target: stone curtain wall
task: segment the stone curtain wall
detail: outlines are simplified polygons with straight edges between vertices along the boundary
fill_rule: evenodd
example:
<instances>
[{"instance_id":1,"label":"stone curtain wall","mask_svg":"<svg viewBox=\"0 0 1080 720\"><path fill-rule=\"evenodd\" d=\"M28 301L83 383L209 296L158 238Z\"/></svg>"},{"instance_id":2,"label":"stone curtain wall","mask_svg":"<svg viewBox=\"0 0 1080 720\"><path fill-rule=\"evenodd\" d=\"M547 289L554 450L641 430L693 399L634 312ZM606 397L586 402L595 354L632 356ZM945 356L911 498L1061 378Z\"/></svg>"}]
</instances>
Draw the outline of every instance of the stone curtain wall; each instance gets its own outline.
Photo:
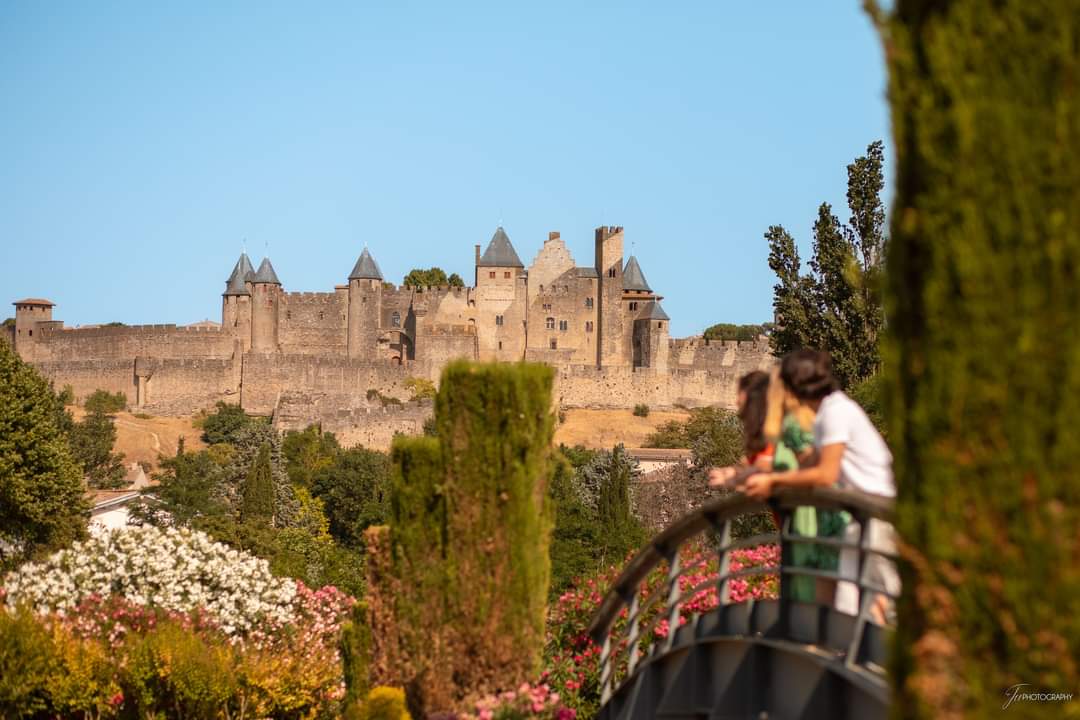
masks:
<instances>
[{"instance_id":1,"label":"stone curtain wall","mask_svg":"<svg viewBox=\"0 0 1080 720\"><path fill-rule=\"evenodd\" d=\"M388 450L395 434L422 435L424 422L433 415L433 405L430 400L383 406L377 401L368 403L365 397L332 393L288 392L282 394L274 414L274 427L281 431L302 430L312 424L320 424L323 430L334 433L343 447L359 445L378 450Z\"/></svg>"},{"instance_id":2,"label":"stone curtain wall","mask_svg":"<svg viewBox=\"0 0 1080 720\"><path fill-rule=\"evenodd\" d=\"M343 355L346 351L348 300L347 292L335 293L305 293L284 293L279 310L279 342L282 352L286 354L327 355Z\"/></svg>"},{"instance_id":3,"label":"stone curtain wall","mask_svg":"<svg viewBox=\"0 0 1080 720\"><path fill-rule=\"evenodd\" d=\"M208 359L183 360L170 358L146 360L138 358L135 364L135 371L142 379L141 405L137 408L152 414L178 416L189 415L202 409L212 408L220 399L235 403L239 396L239 381L238 364L232 360ZM137 407L137 398L129 395L129 404L133 409Z\"/></svg>"},{"instance_id":4,"label":"stone curtain wall","mask_svg":"<svg viewBox=\"0 0 1080 720\"><path fill-rule=\"evenodd\" d=\"M41 340L30 345L33 349L33 361L63 361L73 358L118 359L130 360L138 356L152 356L184 359L203 358L229 359L233 351L233 338L218 328L182 327L169 324L114 327L50 329L41 330Z\"/></svg>"},{"instance_id":5,"label":"stone curtain wall","mask_svg":"<svg viewBox=\"0 0 1080 720\"><path fill-rule=\"evenodd\" d=\"M50 361L33 363L36 369L52 382L56 391L62 390L65 385L71 385L77 402L81 402L95 390L102 389L112 393L121 392L127 397L129 404L134 405L136 400L136 390L134 368L134 361L130 359L96 359L94 360Z\"/></svg>"},{"instance_id":6,"label":"stone curtain wall","mask_svg":"<svg viewBox=\"0 0 1080 720\"><path fill-rule=\"evenodd\" d=\"M387 361L352 360L341 357L326 358L317 356L287 355L267 355L250 352L243 357L243 382L241 404L250 414L271 415L285 391L303 391L339 394L365 398L369 388L403 400L410 396L404 386L405 380L413 376L423 375L425 368L407 362L400 365Z\"/></svg>"}]
</instances>

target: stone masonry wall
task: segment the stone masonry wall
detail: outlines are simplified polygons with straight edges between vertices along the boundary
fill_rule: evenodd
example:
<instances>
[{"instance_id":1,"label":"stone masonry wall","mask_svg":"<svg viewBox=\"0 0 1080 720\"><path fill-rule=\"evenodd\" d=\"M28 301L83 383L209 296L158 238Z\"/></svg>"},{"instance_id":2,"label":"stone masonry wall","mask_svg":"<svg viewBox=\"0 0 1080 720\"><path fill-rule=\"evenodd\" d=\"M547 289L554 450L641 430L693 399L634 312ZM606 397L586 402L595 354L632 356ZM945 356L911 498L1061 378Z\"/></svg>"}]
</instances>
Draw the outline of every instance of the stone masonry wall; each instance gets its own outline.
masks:
<instances>
[{"instance_id":1,"label":"stone masonry wall","mask_svg":"<svg viewBox=\"0 0 1080 720\"><path fill-rule=\"evenodd\" d=\"M279 310L279 343L284 354L328 355L343 355L346 349L347 313L347 293L298 293L284 293Z\"/></svg>"},{"instance_id":2,"label":"stone masonry wall","mask_svg":"<svg viewBox=\"0 0 1080 720\"><path fill-rule=\"evenodd\" d=\"M287 391L282 394L274 413L273 426L280 431L302 430L312 424L320 424L323 430L334 433L343 448L358 445L378 450L388 450L395 434L400 433L411 435L422 434L424 422L434 413L432 401L408 402L401 405L386 405L363 401L354 395Z\"/></svg>"},{"instance_id":3,"label":"stone masonry wall","mask_svg":"<svg viewBox=\"0 0 1080 720\"><path fill-rule=\"evenodd\" d=\"M239 377L234 360L206 359L180 360L171 358L162 360L137 358L135 365L136 374L144 377L141 410L152 414L178 416L189 415L199 410L212 408L219 400L236 402L239 391Z\"/></svg>"},{"instance_id":4,"label":"stone masonry wall","mask_svg":"<svg viewBox=\"0 0 1080 720\"><path fill-rule=\"evenodd\" d=\"M65 385L71 385L77 402L81 403L84 399L98 389L106 390L111 393L121 392L126 396L130 405L134 406L136 399L136 389L133 359L95 359L93 360L78 360L33 362L34 367L52 382L56 391L61 391Z\"/></svg>"},{"instance_id":5,"label":"stone masonry wall","mask_svg":"<svg viewBox=\"0 0 1080 720\"><path fill-rule=\"evenodd\" d=\"M42 330L40 341L33 343L33 360L42 361L68 360L74 358L115 359L130 359L139 356L168 357L182 359L231 357L233 350L233 339L218 328L182 327L169 324L162 325L86 328L62 328Z\"/></svg>"},{"instance_id":6,"label":"stone masonry wall","mask_svg":"<svg viewBox=\"0 0 1080 720\"><path fill-rule=\"evenodd\" d=\"M368 389L374 389L386 395L408 400L410 393L404 386L405 379L415 376L424 376L426 368L407 362L401 364L385 361L352 360L344 357L327 357L296 355L277 355L248 353L243 356L243 382L240 403L247 412L260 415L271 415L285 391L307 391L364 397Z\"/></svg>"}]
</instances>

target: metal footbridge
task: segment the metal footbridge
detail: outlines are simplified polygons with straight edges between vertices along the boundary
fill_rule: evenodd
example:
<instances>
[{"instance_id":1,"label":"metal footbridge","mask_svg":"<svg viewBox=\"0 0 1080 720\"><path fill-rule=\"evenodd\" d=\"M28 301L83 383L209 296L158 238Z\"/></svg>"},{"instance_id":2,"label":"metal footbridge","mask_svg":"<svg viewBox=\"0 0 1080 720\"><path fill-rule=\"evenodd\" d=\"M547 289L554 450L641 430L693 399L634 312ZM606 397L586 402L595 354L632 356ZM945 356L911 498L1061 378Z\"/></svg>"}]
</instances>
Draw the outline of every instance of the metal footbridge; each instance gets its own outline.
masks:
<instances>
[{"instance_id":1,"label":"metal footbridge","mask_svg":"<svg viewBox=\"0 0 1080 720\"><path fill-rule=\"evenodd\" d=\"M875 569L894 556L894 550L877 542L870 523L890 520L893 507L890 499L835 488L783 489L765 505L736 492L714 500L681 518L655 537L631 560L603 600L588 630L601 649L601 720L751 718L755 720L887 718L891 692L886 674L891 608L899 587L882 581ZM794 511L801 506L848 511L854 520L843 537L809 537L793 532ZM825 602L796 600L792 585L798 576L815 578L808 583L825 587L844 581L854 595L857 586L856 615L836 611L827 592ZM766 574L779 575L778 599L731 602L731 584L742 578ZM800 544L829 546L848 557L836 571L797 566L795 548ZM716 554L705 556L715 567L706 580L689 589L680 579L701 568L683 567L680 552L690 542L702 543ZM742 538L732 537L733 521L740 516L772 510L781 531ZM769 544L780 545L780 565L742 568L732 566L732 551ZM680 606L711 587L717 588L717 606L680 624ZM666 584L648 596L641 589L648 575L666 570ZM666 636L656 628L665 620L669 629Z\"/></svg>"}]
</instances>

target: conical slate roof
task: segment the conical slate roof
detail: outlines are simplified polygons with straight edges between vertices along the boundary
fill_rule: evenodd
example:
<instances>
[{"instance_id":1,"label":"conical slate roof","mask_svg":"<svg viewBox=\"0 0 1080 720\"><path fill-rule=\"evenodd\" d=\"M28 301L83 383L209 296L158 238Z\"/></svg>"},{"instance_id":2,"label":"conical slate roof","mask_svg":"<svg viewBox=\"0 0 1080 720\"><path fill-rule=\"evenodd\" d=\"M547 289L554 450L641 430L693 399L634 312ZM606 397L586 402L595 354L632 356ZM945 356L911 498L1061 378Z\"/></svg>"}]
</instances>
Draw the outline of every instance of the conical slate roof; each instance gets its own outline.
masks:
<instances>
[{"instance_id":1,"label":"conical slate roof","mask_svg":"<svg viewBox=\"0 0 1080 720\"><path fill-rule=\"evenodd\" d=\"M650 301L644 309L642 319L655 320L670 320L670 318L662 308L658 302L654 301Z\"/></svg>"},{"instance_id":2,"label":"conical slate roof","mask_svg":"<svg viewBox=\"0 0 1080 720\"><path fill-rule=\"evenodd\" d=\"M226 283L226 291L222 294L226 296L235 295L246 295L250 294L246 288L245 284L245 280L248 276L254 274L252 266L246 253L242 253Z\"/></svg>"},{"instance_id":3,"label":"conical slate roof","mask_svg":"<svg viewBox=\"0 0 1080 720\"><path fill-rule=\"evenodd\" d=\"M251 282L256 283L268 283L280 285L281 284L276 274L268 257L263 259Z\"/></svg>"},{"instance_id":4,"label":"conical slate roof","mask_svg":"<svg viewBox=\"0 0 1080 720\"><path fill-rule=\"evenodd\" d=\"M623 290L635 290L652 292L635 257L631 255L628 260L623 271Z\"/></svg>"},{"instance_id":5,"label":"conical slate roof","mask_svg":"<svg viewBox=\"0 0 1080 720\"><path fill-rule=\"evenodd\" d=\"M383 280L383 276L376 262L365 246L352 271L348 277L349 280L358 279L370 279Z\"/></svg>"},{"instance_id":6,"label":"conical slate roof","mask_svg":"<svg viewBox=\"0 0 1080 720\"><path fill-rule=\"evenodd\" d=\"M479 266L496 267L512 267L523 268L524 266L516 252L503 228L499 226L495 232L488 246L479 262Z\"/></svg>"}]
</instances>

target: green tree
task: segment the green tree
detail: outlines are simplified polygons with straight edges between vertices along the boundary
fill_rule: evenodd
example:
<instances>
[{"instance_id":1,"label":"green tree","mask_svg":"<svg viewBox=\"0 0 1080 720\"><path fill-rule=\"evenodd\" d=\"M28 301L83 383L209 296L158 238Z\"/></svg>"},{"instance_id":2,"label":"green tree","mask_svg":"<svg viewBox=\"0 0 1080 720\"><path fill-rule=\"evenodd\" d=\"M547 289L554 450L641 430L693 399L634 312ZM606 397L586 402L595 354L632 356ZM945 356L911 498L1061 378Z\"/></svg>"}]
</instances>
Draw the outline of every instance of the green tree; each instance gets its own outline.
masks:
<instances>
[{"instance_id":1,"label":"green tree","mask_svg":"<svg viewBox=\"0 0 1080 720\"><path fill-rule=\"evenodd\" d=\"M0 565L9 567L39 551L57 548L85 536L89 508L84 498L81 474L57 421L66 414L46 380L19 358L7 343L0 343L0 519Z\"/></svg>"},{"instance_id":2,"label":"green tree","mask_svg":"<svg viewBox=\"0 0 1080 720\"><path fill-rule=\"evenodd\" d=\"M728 323L718 323L707 328L703 334L704 339L712 341L756 341L760 335L765 334L765 329L763 325L739 325Z\"/></svg>"},{"instance_id":3,"label":"green tree","mask_svg":"<svg viewBox=\"0 0 1080 720\"><path fill-rule=\"evenodd\" d=\"M341 447L333 433L322 432L320 425L311 425L303 431L292 431L285 433L282 442L282 451L289 480L295 485L311 488L315 474L332 465L336 462Z\"/></svg>"},{"instance_id":4,"label":"green tree","mask_svg":"<svg viewBox=\"0 0 1080 720\"><path fill-rule=\"evenodd\" d=\"M207 444L230 443L234 442L236 434L241 430L256 421L246 414L239 405L219 401L216 406L216 411L202 420L203 433L202 438Z\"/></svg>"},{"instance_id":5,"label":"green tree","mask_svg":"<svg viewBox=\"0 0 1080 720\"><path fill-rule=\"evenodd\" d=\"M288 477L282 452L282 440L280 434L269 425L262 422L252 422L236 431L230 444L233 449L228 463L224 468L215 492L220 500L228 506L235 517L240 517L243 503L243 490L252 467L265 445L269 446L270 463L274 508L272 514L275 528L295 527L298 521L300 508L294 488Z\"/></svg>"},{"instance_id":6,"label":"green tree","mask_svg":"<svg viewBox=\"0 0 1080 720\"><path fill-rule=\"evenodd\" d=\"M116 439L116 429L112 418L98 409L86 415L83 420L73 425L69 433L69 442L72 454L81 467L91 487L106 489L124 486L125 469L123 464L124 454L112 453Z\"/></svg>"},{"instance_id":7,"label":"green tree","mask_svg":"<svg viewBox=\"0 0 1080 720\"><path fill-rule=\"evenodd\" d=\"M410 659L420 664L406 685L411 703L429 711L442 710L483 688L515 687L536 672L544 639L544 620L550 575L549 541L552 515L547 488L552 470L551 447L554 419L551 412L552 370L537 364L477 364L458 361L445 368L436 402L437 438L398 436L393 449L395 468L391 504L391 524L397 572L403 591L397 594L398 620Z\"/></svg>"},{"instance_id":8,"label":"green tree","mask_svg":"<svg viewBox=\"0 0 1080 720\"><path fill-rule=\"evenodd\" d=\"M403 279L403 284L408 287L443 287L447 286L454 287L463 287L464 283L461 277L455 273L448 277L444 270L438 267L433 267L428 269L413 268Z\"/></svg>"},{"instance_id":9,"label":"green tree","mask_svg":"<svg viewBox=\"0 0 1080 720\"><path fill-rule=\"evenodd\" d=\"M320 469L313 477L311 486L313 494L322 500L326 508L330 535L342 545L361 549L363 532L367 527L386 523L389 510L390 462L387 454L357 446L339 453L333 464Z\"/></svg>"},{"instance_id":10,"label":"green tree","mask_svg":"<svg viewBox=\"0 0 1080 720\"><path fill-rule=\"evenodd\" d=\"M813 255L809 263L811 272L803 276L798 251L792 236L782 226L771 226L765 234L770 251L768 263L778 278L774 288L774 311L776 326L770 336L773 353L780 356L800 347L810 346L828 350L833 358L835 373L846 386L874 374L880 365L878 342L884 319L881 282L886 241L884 230L884 206L880 196L884 183L883 142L876 141L869 145L866 153L847 166L848 182L847 200L851 215L848 223L842 224L827 203L820 205L814 227Z\"/></svg>"},{"instance_id":11,"label":"green tree","mask_svg":"<svg viewBox=\"0 0 1080 720\"><path fill-rule=\"evenodd\" d=\"M887 264L888 334L884 345L885 405L898 488L897 526L904 543L903 585L892 674L896 718L1065 717L1076 705L1016 701L1003 713L1003 688L1026 682L1025 692L1075 692L1080 686L1080 439L1070 428L1080 413L1080 141L1080 97L1078 93L1080 13L1075 2L1008 2L897 0L889 14L874 10L885 40L897 160L896 188Z\"/></svg>"},{"instance_id":12,"label":"green tree","mask_svg":"<svg viewBox=\"0 0 1080 720\"><path fill-rule=\"evenodd\" d=\"M261 448L255 460L252 464L243 487L242 503L240 509L241 519L246 522L251 521L272 524L274 512L274 491L270 458L270 447L267 442Z\"/></svg>"},{"instance_id":13,"label":"green tree","mask_svg":"<svg viewBox=\"0 0 1080 720\"><path fill-rule=\"evenodd\" d=\"M131 506L130 515L140 524L192 526L201 529L207 529L206 518L232 517L228 505L223 503L217 489L222 480L223 464L215 460L215 454L208 450L195 453L180 452L174 457L160 459L158 472L153 475L154 485L142 490L140 500Z\"/></svg>"},{"instance_id":14,"label":"green tree","mask_svg":"<svg viewBox=\"0 0 1080 720\"><path fill-rule=\"evenodd\" d=\"M127 400L126 396L123 392L109 393L108 391L99 389L95 391L84 400L83 406L87 413L114 414L125 410L127 406Z\"/></svg>"}]
</instances>

